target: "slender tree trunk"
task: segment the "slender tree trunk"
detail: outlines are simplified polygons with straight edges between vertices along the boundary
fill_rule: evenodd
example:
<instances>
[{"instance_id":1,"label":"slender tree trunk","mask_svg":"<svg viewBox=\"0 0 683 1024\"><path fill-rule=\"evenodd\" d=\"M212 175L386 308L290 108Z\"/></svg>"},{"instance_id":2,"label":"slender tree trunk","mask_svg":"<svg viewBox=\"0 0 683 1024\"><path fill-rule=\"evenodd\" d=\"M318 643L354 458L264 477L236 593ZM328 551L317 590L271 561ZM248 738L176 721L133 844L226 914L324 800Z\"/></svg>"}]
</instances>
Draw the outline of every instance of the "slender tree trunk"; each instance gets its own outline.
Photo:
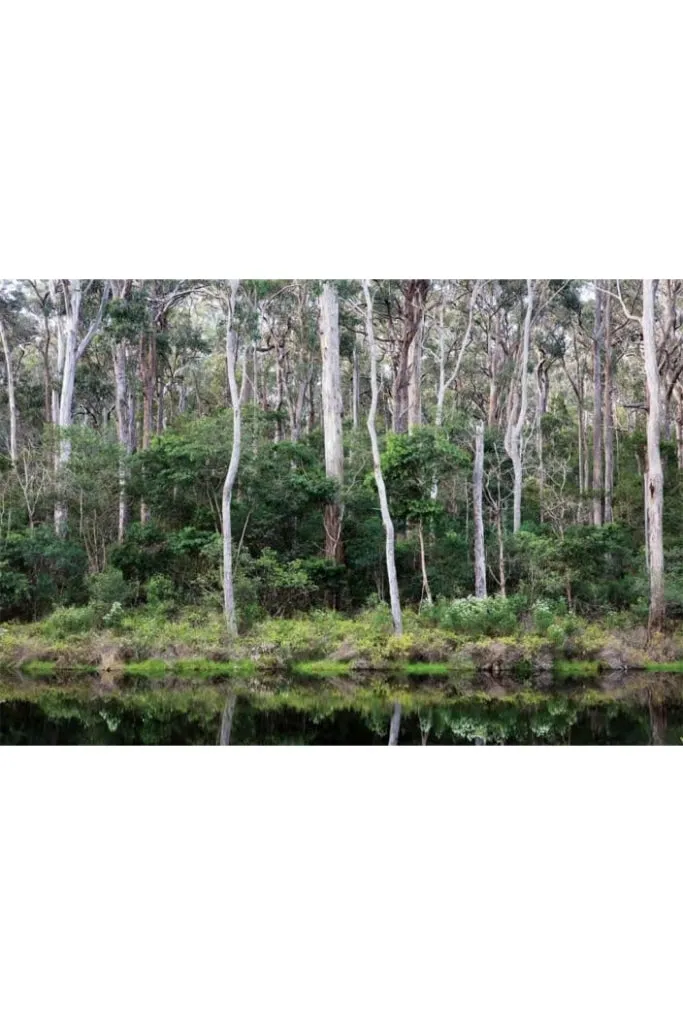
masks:
<instances>
[{"instance_id":1,"label":"slender tree trunk","mask_svg":"<svg viewBox=\"0 0 683 1024\"><path fill-rule=\"evenodd\" d=\"M402 635L402 618L395 561L395 534L390 512L382 470L375 423L378 399L377 368L377 357L374 333L372 299L368 280L363 280L362 284L366 305L366 329L370 360L371 405L367 420L367 425L371 443L374 473L380 504L380 508L386 541L386 564L390 595L391 608L395 634Z\"/></svg>"},{"instance_id":2,"label":"slender tree trunk","mask_svg":"<svg viewBox=\"0 0 683 1024\"><path fill-rule=\"evenodd\" d=\"M660 385L655 328L654 302L655 298L655 281L643 280L643 339L648 401L647 430L647 514L649 545L650 606L649 615L649 633L663 629L665 618L663 528L663 474L660 449Z\"/></svg>"},{"instance_id":3,"label":"slender tree trunk","mask_svg":"<svg viewBox=\"0 0 683 1024\"><path fill-rule=\"evenodd\" d=\"M603 306L603 282L599 280L595 282L596 288L596 300L595 323L593 338L593 466L592 485L593 497L592 501L593 509L592 513L594 526L601 526L603 522L602 493L604 476L603 471L602 445L603 437L603 405L602 372L604 337Z\"/></svg>"},{"instance_id":4,"label":"slender tree trunk","mask_svg":"<svg viewBox=\"0 0 683 1024\"><path fill-rule=\"evenodd\" d=\"M17 417L12 358L11 353L2 321L0 321L0 336L5 360L9 415L9 425L10 435L9 440L11 465L16 468L18 455L17 446Z\"/></svg>"},{"instance_id":5,"label":"slender tree trunk","mask_svg":"<svg viewBox=\"0 0 683 1024\"><path fill-rule=\"evenodd\" d=\"M523 470L521 446L522 434L527 412L528 394L528 364L530 343L531 323L533 308L533 280L527 280L527 304L523 334L523 342L520 362L521 384L521 396L516 418L509 417L505 438L505 448L512 462L514 478L513 495L513 532L518 532L521 526L522 479Z\"/></svg>"},{"instance_id":6,"label":"slender tree trunk","mask_svg":"<svg viewBox=\"0 0 683 1024\"><path fill-rule=\"evenodd\" d=\"M424 538L424 532L422 519L420 519L418 526L418 534L420 550L420 559L422 578L422 585L423 595L428 605L431 606L433 602L427 571L426 562Z\"/></svg>"},{"instance_id":7,"label":"slender tree trunk","mask_svg":"<svg viewBox=\"0 0 683 1024\"><path fill-rule=\"evenodd\" d=\"M57 302L57 285L59 285L64 302L64 325L58 328L58 372L61 378L61 389L57 398L56 389L53 393L53 405L54 421L58 430L56 464L57 488L58 496L54 510L55 531L60 536L65 536L67 525L67 507L62 495L63 477L71 455L71 442L64 432L73 425L73 398L77 365L100 325L106 303L109 297L109 281L105 282L98 312L84 336L79 340L80 315L82 296L81 280L50 281L50 289L53 301Z\"/></svg>"},{"instance_id":8,"label":"slender tree trunk","mask_svg":"<svg viewBox=\"0 0 683 1024\"><path fill-rule=\"evenodd\" d=\"M226 303L227 324L226 329L226 349L229 387L233 414L233 433L231 457L223 488L222 501L223 569L224 610L228 634L231 639L237 636L237 619L234 596L232 556L231 507L233 489L239 467L241 444L241 397L237 388L236 370L238 342L234 326L235 307L239 284L239 280L230 280Z\"/></svg>"},{"instance_id":9,"label":"slender tree trunk","mask_svg":"<svg viewBox=\"0 0 683 1024\"><path fill-rule=\"evenodd\" d=\"M486 578L486 560L484 538L483 499L484 438L484 427L483 422L477 422L475 429L475 452L473 472L473 486L474 550L475 596L479 598L487 597Z\"/></svg>"},{"instance_id":10,"label":"slender tree trunk","mask_svg":"<svg viewBox=\"0 0 683 1024\"><path fill-rule=\"evenodd\" d=\"M613 353L612 346L610 281L607 281L604 309L605 366L604 383L604 413L603 417L604 435L604 520L606 524L613 522L613 502L614 468L613 446L614 434L613 401Z\"/></svg>"},{"instance_id":11,"label":"slender tree trunk","mask_svg":"<svg viewBox=\"0 0 683 1024\"><path fill-rule=\"evenodd\" d=\"M354 431L358 429L360 420L360 352L358 344L354 343L353 355L352 378L352 407L353 427Z\"/></svg>"},{"instance_id":12,"label":"slender tree trunk","mask_svg":"<svg viewBox=\"0 0 683 1024\"><path fill-rule=\"evenodd\" d=\"M342 403L340 361L339 316L338 301L335 288L331 283L325 283L320 299L320 338L322 361L322 402L326 475L335 482L335 488L341 488L343 481L344 459L342 425ZM341 538L343 511L339 502L335 501L326 505L324 513L325 531L325 557L341 563L343 557Z\"/></svg>"},{"instance_id":13,"label":"slender tree trunk","mask_svg":"<svg viewBox=\"0 0 683 1024\"><path fill-rule=\"evenodd\" d=\"M154 416L154 398L157 370L157 359L155 329L153 325L141 338L140 364L142 387L142 427L141 446L142 450L148 450L153 432ZM140 507L140 519L142 523L147 523L150 518L150 511L144 499Z\"/></svg>"}]
</instances>

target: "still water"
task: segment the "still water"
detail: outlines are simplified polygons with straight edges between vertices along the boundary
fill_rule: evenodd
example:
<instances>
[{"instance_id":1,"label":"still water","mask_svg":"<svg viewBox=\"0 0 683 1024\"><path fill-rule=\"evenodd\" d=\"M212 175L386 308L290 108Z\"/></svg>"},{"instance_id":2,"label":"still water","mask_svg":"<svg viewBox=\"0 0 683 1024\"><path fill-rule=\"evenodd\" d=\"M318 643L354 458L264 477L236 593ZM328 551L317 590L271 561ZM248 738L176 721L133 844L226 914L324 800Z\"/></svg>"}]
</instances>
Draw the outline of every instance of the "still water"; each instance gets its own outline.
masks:
<instances>
[{"instance_id":1,"label":"still water","mask_svg":"<svg viewBox=\"0 0 683 1024\"><path fill-rule=\"evenodd\" d=\"M254 681L229 690L224 681L194 683L172 678L110 680L105 676L37 682L16 676L0 680L0 745L342 745L681 745L683 738L683 675L621 673L584 681L525 685L504 679L422 681L410 689L396 690L383 678L365 679L362 685L301 685L285 678L266 687Z\"/></svg>"}]
</instances>

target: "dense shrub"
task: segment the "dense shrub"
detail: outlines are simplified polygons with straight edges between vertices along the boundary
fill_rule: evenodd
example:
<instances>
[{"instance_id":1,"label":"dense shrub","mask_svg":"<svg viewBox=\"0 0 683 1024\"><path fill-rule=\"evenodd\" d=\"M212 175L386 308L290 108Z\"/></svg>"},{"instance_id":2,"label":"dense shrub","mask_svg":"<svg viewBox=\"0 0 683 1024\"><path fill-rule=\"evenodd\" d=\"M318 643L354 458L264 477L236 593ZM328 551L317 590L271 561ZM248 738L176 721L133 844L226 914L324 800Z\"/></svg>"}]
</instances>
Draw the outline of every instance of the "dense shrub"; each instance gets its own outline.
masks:
<instances>
[{"instance_id":1,"label":"dense shrub","mask_svg":"<svg viewBox=\"0 0 683 1024\"><path fill-rule=\"evenodd\" d=\"M434 624L454 632L470 636L504 636L514 634L518 626L520 612L523 602L517 598L505 598L497 596L486 598L470 597L448 601L443 599L423 611L423 617Z\"/></svg>"}]
</instances>

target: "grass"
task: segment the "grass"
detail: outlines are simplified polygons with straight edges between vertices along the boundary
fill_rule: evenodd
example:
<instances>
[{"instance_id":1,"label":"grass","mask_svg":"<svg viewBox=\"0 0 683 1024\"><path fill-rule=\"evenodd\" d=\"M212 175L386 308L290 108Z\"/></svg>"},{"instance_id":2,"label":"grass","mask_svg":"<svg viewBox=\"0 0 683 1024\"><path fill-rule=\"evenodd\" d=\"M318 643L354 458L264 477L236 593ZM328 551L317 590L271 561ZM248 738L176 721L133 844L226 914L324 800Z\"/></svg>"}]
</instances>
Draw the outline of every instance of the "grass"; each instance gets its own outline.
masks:
<instances>
[{"instance_id":1,"label":"grass","mask_svg":"<svg viewBox=\"0 0 683 1024\"><path fill-rule=\"evenodd\" d=\"M247 676L254 673L256 669L255 663L248 659L241 659L230 662L213 661L205 658L179 659L170 659L166 660L154 658L128 663L125 667L125 673L134 676L156 678L168 675L183 678L199 677L205 679L233 676Z\"/></svg>"},{"instance_id":2,"label":"grass","mask_svg":"<svg viewBox=\"0 0 683 1024\"><path fill-rule=\"evenodd\" d=\"M403 673L410 676L446 676L452 674L455 670L454 666L443 662L409 662L401 667Z\"/></svg>"},{"instance_id":3,"label":"grass","mask_svg":"<svg viewBox=\"0 0 683 1024\"><path fill-rule=\"evenodd\" d=\"M298 662L293 665L292 669L295 674L308 677L324 677L345 676L351 673L352 667L349 663L336 661L319 660L319 661Z\"/></svg>"},{"instance_id":4,"label":"grass","mask_svg":"<svg viewBox=\"0 0 683 1024\"><path fill-rule=\"evenodd\" d=\"M661 663L651 662L646 662L642 667L647 671L656 672L679 673L683 673L683 661L676 661L672 662Z\"/></svg>"},{"instance_id":5,"label":"grass","mask_svg":"<svg viewBox=\"0 0 683 1024\"><path fill-rule=\"evenodd\" d=\"M560 678L594 678L599 675L602 667L599 661L562 660L558 660L553 663L553 671L554 675Z\"/></svg>"}]
</instances>

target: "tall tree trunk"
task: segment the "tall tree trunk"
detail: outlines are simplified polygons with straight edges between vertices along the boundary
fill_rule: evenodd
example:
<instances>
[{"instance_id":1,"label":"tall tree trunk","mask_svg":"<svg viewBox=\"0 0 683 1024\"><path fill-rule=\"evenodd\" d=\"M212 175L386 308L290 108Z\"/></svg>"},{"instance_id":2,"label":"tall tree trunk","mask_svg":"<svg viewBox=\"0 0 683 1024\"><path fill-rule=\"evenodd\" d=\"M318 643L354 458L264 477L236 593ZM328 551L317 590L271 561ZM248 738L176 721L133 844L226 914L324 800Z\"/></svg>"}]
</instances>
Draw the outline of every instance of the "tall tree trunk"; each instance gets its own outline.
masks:
<instances>
[{"instance_id":1,"label":"tall tree trunk","mask_svg":"<svg viewBox=\"0 0 683 1024\"><path fill-rule=\"evenodd\" d=\"M475 429L475 450L472 487L473 491L474 547L475 597L482 598L487 597L486 580L486 562L484 538L483 499L484 438L484 427L483 422L477 422Z\"/></svg>"},{"instance_id":2,"label":"tall tree trunk","mask_svg":"<svg viewBox=\"0 0 683 1024\"><path fill-rule=\"evenodd\" d=\"M142 425L141 450L149 449L154 428L154 399L157 371L157 352L155 328L153 324L142 336L140 346L140 366L142 386ZM148 522L150 517L149 508L143 499L140 508L140 519L142 523Z\"/></svg>"},{"instance_id":3,"label":"tall tree trunk","mask_svg":"<svg viewBox=\"0 0 683 1024\"><path fill-rule=\"evenodd\" d=\"M605 368L604 381L604 413L603 417L604 439L604 523L611 523L613 519L614 458L613 453L614 428L613 407L613 352L611 322L611 302L610 289L611 281L607 280L606 285L606 292L604 308Z\"/></svg>"},{"instance_id":4,"label":"tall tree trunk","mask_svg":"<svg viewBox=\"0 0 683 1024\"><path fill-rule=\"evenodd\" d=\"M54 421L58 431L56 466L58 496L54 510L55 531L60 536L64 536L67 528L67 508L62 493L64 473L70 460L71 442L64 432L73 425L73 398L77 364L85 352L101 323L104 309L109 297L109 282L105 281L98 312L91 322L84 336L79 338L82 295L81 281L77 279L50 281L50 290L53 302L57 302L58 285L64 302L64 323L58 323L58 373L61 378L61 391L53 391L53 405Z\"/></svg>"},{"instance_id":5,"label":"tall tree trunk","mask_svg":"<svg viewBox=\"0 0 683 1024\"><path fill-rule=\"evenodd\" d=\"M16 468L18 455L17 446L17 418L12 357L3 323L0 320L0 336L5 360L9 416L9 439L10 457L13 468Z\"/></svg>"},{"instance_id":6,"label":"tall tree trunk","mask_svg":"<svg viewBox=\"0 0 683 1024\"><path fill-rule=\"evenodd\" d=\"M424 309L430 281L424 280L408 280L401 283L402 301L402 319L403 329L400 339L392 392L393 408L392 425L395 433L404 433L421 424L421 379L422 327L424 319Z\"/></svg>"},{"instance_id":7,"label":"tall tree trunk","mask_svg":"<svg viewBox=\"0 0 683 1024\"><path fill-rule=\"evenodd\" d=\"M358 344L354 341L352 373L352 407L353 429L357 430L359 426L360 416L360 352Z\"/></svg>"},{"instance_id":8,"label":"tall tree trunk","mask_svg":"<svg viewBox=\"0 0 683 1024\"><path fill-rule=\"evenodd\" d=\"M233 414L233 433L231 457L222 493L223 575L224 610L228 635L231 639L237 636L237 618L234 596L232 556L231 509L232 494L239 467L241 444L241 396L238 391L236 373L238 341L234 326L235 307L239 283L237 279L228 282L228 292L225 302L226 320L226 350L229 388ZM243 389L246 375L243 372Z\"/></svg>"},{"instance_id":9,"label":"tall tree trunk","mask_svg":"<svg viewBox=\"0 0 683 1024\"><path fill-rule=\"evenodd\" d=\"M649 633L663 629L665 617L663 528L663 474L660 449L660 384L655 327L654 303L655 299L655 281L643 280L643 340L648 401L647 428L647 515L649 546L650 607L649 612Z\"/></svg>"},{"instance_id":10,"label":"tall tree trunk","mask_svg":"<svg viewBox=\"0 0 683 1024\"><path fill-rule=\"evenodd\" d=\"M536 368L537 390L537 416L536 420L539 493L539 520L543 523L544 513L545 470L544 461L543 432L543 419L547 411L550 384L547 363L545 356L541 356Z\"/></svg>"},{"instance_id":11,"label":"tall tree trunk","mask_svg":"<svg viewBox=\"0 0 683 1024\"><path fill-rule=\"evenodd\" d=\"M602 421L603 410L602 373L604 337L604 318L603 281L595 281L596 295L595 323L593 335L593 447L592 488L593 494L592 503L593 509L592 513L594 526L601 526L603 522L602 493L603 483L603 460L602 455L603 425Z\"/></svg>"},{"instance_id":12,"label":"tall tree trunk","mask_svg":"<svg viewBox=\"0 0 683 1024\"><path fill-rule=\"evenodd\" d=\"M523 333L523 341L519 369L521 376L521 395L516 417L511 415L516 403L512 404L505 437L505 449L512 462L514 478L513 497L513 533L518 532L521 526L522 477L523 471L521 445L523 429L526 417L528 400L528 365L532 314L533 310L533 280L527 280L527 305Z\"/></svg>"},{"instance_id":13,"label":"tall tree trunk","mask_svg":"<svg viewBox=\"0 0 683 1024\"><path fill-rule=\"evenodd\" d=\"M339 310L335 286L329 282L324 284L320 300L320 340L322 360L322 404L326 476L335 482L335 488L341 488L343 481L344 459L342 425L342 402L340 364ZM341 534L343 510L339 502L335 501L326 505L324 512L325 534L325 556L337 562L342 562L342 551Z\"/></svg>"},{"instance_id":14,"label":"tall tree trunk","mask_svg":"<svg viewBox=\"0 0 683 1024\"><path fill-rule=\"evenodd\" d=\"M374 473L380 504L380 508L386 542L386 564L394 632L398 635L402 634L402 618L395 561L395 532L389 509L388 500L382 470L375 423L378 399L377 366L377 356L374 333L372 299L368 280L363 280L362 284L366 305L366 330L370 360L371 405L367 421L367 425L371 443Z\"/></svg>"}]
</instances>

